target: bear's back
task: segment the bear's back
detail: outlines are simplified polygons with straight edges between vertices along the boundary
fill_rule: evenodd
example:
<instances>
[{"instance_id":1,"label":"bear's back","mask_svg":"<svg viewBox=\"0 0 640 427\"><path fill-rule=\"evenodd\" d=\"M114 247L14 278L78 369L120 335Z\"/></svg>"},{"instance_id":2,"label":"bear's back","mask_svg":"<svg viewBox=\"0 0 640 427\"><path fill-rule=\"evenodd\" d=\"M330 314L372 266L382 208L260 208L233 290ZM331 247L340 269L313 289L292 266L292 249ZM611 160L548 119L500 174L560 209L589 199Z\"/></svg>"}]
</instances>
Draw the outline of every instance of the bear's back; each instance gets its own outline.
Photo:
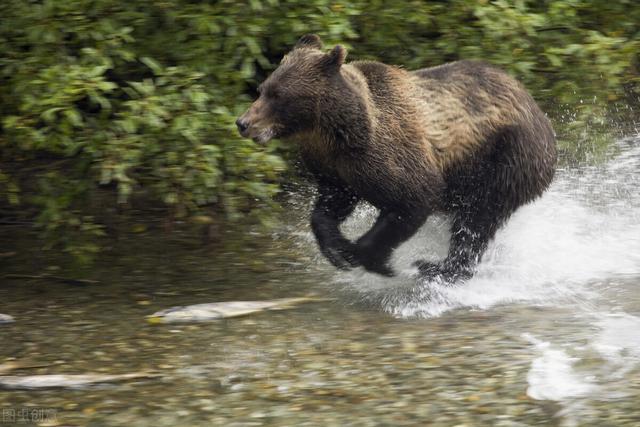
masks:
<instances>
[{"instance_id":1,"label":"bear's back","mask_svg":"<svg viewBox=\"0 0 640 427\"><path fill-rule=\"evenodd\" d=\"M542 112L523 86L515 79L503 71L485 62L465 60L412 71L376 62L357 62L351 63L359 69L367 80L372 100L378 110L398 119L392 121L401 127L413 129L411 134L430 150L442 170L479 151L485 142L491 139L491 135L505 128L516 126L527 126L535 119L547 120ZM552 133L548 124L548 134Z\"/></svg>"},{"instance_id":2,"label":"bear's back","mask_svg":"<svg viewBox=\"0 0 640 427\"><path fill-rule=\"evenodd\" d=\"M515 79L500 69L485 62L473 60L463 60L414 71L410 73L418 79L418 84L427 96L435 92L440 96L461 102L464 113L473 116L490 117L500 113L504 115L512 115L519 112L524 108L531 108L535 103L524 87Z\"/></svg>"},{"instance_id":3,"label":"bear's back","mask_svg":"<svg viewBox=\"0 0 640 427\"><path fill-rule=\"evenodd\" d=\"M364 76L368 90L367 102L372 104L370 109L376 117L377 128L369 149L374 157L383 158L388 170L423 171L427 169L446 175L454 168L486 158L496 147L497 140L501 151L510 153L515 158L524 158L533 163L550 164L555 150L555 137L549 121L523 86L515 79L496 67L480 61L465 60L413 71L377 62L357 61L350 64ZM515 131L519 134L528 136L521 138L502 138L503 134Z\"/></svg>"}]
</instances>

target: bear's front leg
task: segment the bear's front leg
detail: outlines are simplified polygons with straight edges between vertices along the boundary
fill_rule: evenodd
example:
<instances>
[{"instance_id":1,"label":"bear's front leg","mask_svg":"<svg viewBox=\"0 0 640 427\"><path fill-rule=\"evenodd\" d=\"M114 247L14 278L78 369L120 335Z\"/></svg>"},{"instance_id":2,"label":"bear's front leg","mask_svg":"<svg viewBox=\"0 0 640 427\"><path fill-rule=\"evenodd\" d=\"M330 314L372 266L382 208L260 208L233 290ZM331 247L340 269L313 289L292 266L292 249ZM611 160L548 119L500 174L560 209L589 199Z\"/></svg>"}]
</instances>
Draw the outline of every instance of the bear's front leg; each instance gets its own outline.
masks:
<instances>
[{"instance_id":1,"label":"bear's front leg","mask_svg":"<svg viewBox=\"0 0 640 427\"><path fill-rule=\"evenodd\" d=\"M358 265L355 253L355 245L344 237L339 229L339 225L351 214L359 200L352 192L336 186L326 185L319 185L319 195L312 213L311 222L312 228L320 249L323 254L335 267L345 270Z\"/></svg>"},{"instance_id":2,"label":"bear's front leg","mask_svg":"<svg viewBox=\"0 0 640 427\"><path fill-rule=\"evenodd\" d=\"M388 265L388 260L395 248L415 234L415 233L425 221L428 215L427 213L409 214L402 214L397 211L382 211L379 215L373 227L356 242L356 260L369 271L390 277L394 275L393 271Z\"/></svg>"}]
</instances>

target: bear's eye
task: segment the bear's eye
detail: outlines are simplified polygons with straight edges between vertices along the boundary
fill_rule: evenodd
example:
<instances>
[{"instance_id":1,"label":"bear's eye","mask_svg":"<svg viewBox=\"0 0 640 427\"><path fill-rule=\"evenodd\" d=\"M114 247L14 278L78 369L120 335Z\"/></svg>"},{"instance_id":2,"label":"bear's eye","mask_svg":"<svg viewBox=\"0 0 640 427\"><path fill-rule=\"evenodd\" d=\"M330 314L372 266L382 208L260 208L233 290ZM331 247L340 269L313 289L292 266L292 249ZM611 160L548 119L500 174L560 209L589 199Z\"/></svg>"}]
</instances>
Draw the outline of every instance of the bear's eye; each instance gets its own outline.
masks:
<instances>
[{"instance_id":1,"label":"bear's eye","mask_svg":"<svg viewBox=\"0 0 640 427\"><path fill-rule=\"evenodd\" d=\"M266 95L271 98L275 99L279 97L280 96L280 92L276 89L275 88L271 88L267 91Z\"/></svg>"}]
</instances>

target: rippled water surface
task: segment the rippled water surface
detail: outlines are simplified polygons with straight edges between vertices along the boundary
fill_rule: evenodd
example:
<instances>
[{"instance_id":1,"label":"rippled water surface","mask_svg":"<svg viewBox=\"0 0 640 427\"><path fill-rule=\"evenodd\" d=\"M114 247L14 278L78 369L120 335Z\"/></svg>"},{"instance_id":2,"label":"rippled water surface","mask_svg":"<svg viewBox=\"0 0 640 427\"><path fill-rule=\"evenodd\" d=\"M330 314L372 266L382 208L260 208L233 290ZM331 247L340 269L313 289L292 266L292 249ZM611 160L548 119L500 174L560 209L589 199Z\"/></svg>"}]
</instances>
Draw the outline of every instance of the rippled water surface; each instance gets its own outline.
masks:
<instances>
[{"instance_id":1,"label":"rippled water surface","mask_svg":"<svg viewBox=\"0 0 640 427\"><path fill-rule=\"evenodd\" d=\"M17 360L31 365L11 375L152 372L153 378L75 390L1 391L1 410L31 406L55 409L56 417L43 425L134 425L139 426L217 425L234 426L285 425L586 426L640 426L640 139L620 140L616 153L602 165L560 170L552 187L541 199L519 210L497 235L474 278L462 286L451 287L417 280L410 265L414 259L443 257L447 249L447 218L434 218L394 256L397 278L385 279L359 271L336 273L318 254L306 222L309 196L294 196L281 229L270 235L255 233L229 234L225 248L206 249L187 239L160 244L146 236L119 243L122 256L104 255L93 274L101 284L78 286L41 280L5 279L0 289L1 312L13 316L17 322L0 326L0 363ZM203 324L149 325L144 316L171 306L231 300L253 300L312 294L333 299L292 309ZM20 230L10 230L9 255L1 259L4 273L40 274L46 265L38 254L24 249ZM375 212L362 206L343 228L353 237L370 225Z\"/></svg>"}]
</instances>

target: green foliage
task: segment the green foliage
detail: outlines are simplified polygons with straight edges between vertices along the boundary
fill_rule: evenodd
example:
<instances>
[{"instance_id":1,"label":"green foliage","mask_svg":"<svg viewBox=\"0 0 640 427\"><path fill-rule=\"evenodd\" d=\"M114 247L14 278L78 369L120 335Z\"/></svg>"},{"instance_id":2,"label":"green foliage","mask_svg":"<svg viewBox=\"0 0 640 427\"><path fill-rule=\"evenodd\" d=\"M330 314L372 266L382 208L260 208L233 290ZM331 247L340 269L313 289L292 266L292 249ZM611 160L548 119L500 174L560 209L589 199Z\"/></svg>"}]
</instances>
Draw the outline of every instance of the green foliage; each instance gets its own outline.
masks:
<instances>
[{"instance_id":1,"label":"green foliage","mask_svg":"<svg viewBox=\"0 0 640 427\"><path fill-rule=\"evenodd\" d=\"M266 150L238 137L233 121L250 102L249 91L267 74L301 34L317 31L328 44L340 42L352 48L352 58L372 58L414 69L461 58L480 58L501 65L520 79L561 118L560 138L567 151L581 152L594 140L584 129L604 129L602 114L609 102L639 91L638 65L640 8L634 0L549 0L543 1L505 0L395 1L265 0L204 2L151 0L128 2L120 0L4 0L0 6L0 187L4 195L0 203L32 212L50 245L59 245L82 260L99 250L107 216L133 205L158 206L168 219L200 215L222 215L233 221L251 215L267 220L280 175L285 168L277 141Z\"/></svg>"}]
</instances>

